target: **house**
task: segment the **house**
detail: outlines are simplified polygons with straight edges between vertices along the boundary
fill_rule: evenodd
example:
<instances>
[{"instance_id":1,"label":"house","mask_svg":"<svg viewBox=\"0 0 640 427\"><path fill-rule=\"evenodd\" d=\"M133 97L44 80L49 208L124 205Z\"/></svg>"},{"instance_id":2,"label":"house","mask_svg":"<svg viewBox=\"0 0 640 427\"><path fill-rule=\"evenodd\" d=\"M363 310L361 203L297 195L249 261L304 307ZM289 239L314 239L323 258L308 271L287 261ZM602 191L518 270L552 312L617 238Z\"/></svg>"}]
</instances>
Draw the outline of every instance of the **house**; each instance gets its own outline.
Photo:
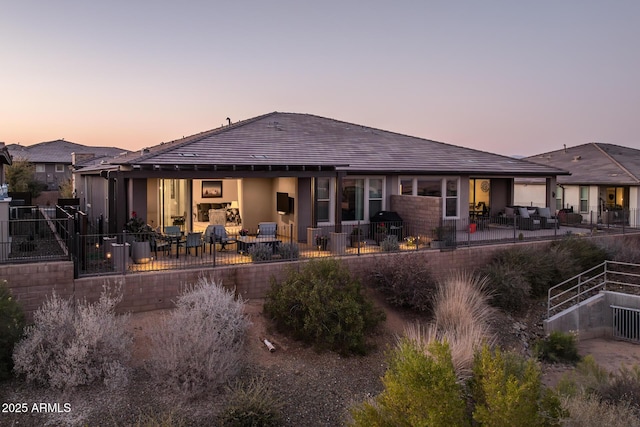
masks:
<instances>
[{"instance_id":1,"label":"house","mask_svg":"<svg viewBox=\"0 0 640 427\"><path fill-rule=\"evenodd\" d=\"M569 209L582 216L582 221L594 224L623 224L637 226L640 222L640 150L607 143L587 143L525 158L525 160L544 166L559 168L570 172L571 174L557 177L557 187L553 193L556 210ZM538 205L544 202L545 189L542 180L517 178L515 185L515 204L530 205Z\"/></svg>"},{"instance_id":2,"label":"house","mask_svg":"<svg viewBox=\"0 0 640 427\"><path fill-rule=\"evenodd\" d=\"M7 147L5 146L4 142L0 142L0 184L5 184L6 182L4 165L12 165L12 158L9 152Z\"/></svg>"},{"instance_id":3,"label":"house","mask_svg":"<svg viewBox=\"0 0 640 427\"><path fill-rule=\"evenodd\" d=\"M128 151L119 148L111 147L99 147L87 146L59 139L27 146L23 146L19 144L11 144L6 147L14 160L25 160L35 165L35 179L45 184L48 191L58 191L60 186L72 178L71 166L74 161L81 163L90 159L111 158Z\"/></svg>"},{"instance_id":4,"label":"house","mask_svg":"<svg viewBox=\"0 0 640 427\"><path fill-rule=\"evenodd\" d=\"M127 219L134 211L151 225L160 228L177 223L189 229L208 219L205 215L219 208L236 208L243 228L255 229L260 222L276 222L279 228L288 228L299 242L306 241L309 228L332 224L339 233L342 226L368 222L378 211L397 211L406 222L428 217L437 220L469 218L480 209L495 216L513 202L513 184L516 177L540 178L547 183L548 201L552 201L551 191L556 189L556 176L567 172L556 168L499 155L308 114L273 112L117 157L104 163L76 171L76 190L82 207L92 219L103 217L109 234L121 231Z\"/></svg>"}]
</instances>

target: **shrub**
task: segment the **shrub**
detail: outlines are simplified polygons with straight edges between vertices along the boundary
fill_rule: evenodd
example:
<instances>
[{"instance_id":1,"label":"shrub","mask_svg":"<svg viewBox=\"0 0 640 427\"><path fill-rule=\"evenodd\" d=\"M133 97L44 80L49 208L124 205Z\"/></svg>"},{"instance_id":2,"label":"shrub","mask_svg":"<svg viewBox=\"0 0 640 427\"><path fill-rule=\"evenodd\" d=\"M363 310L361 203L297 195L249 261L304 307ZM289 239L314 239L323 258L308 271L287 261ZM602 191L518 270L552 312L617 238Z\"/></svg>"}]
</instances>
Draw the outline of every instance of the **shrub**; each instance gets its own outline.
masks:
<instances>
[{"instance_id":1,"label":"shrub","mask_svg":"<svg viewBox=\"0 0 640 427\"><path fill-rule=\"evenodd\" d=\"M552 243L552 247L558 249L565 249L569 251L580 271L585 271L603 262L609 258L608 254L604 248L599 246L591 240L587 239L569 236L568 237Z\"/></svg>"},{"instance_id":2,"label":"shrub","mask_svg":"<svg viewBox=\"0 0 640 427\"><path fill-rule=\"evenodd\" d=\"M640 412L640 366L636 365L631 368L621 367L619 371L613 374L608 382L600 386L597 391L604 401L610 402L614 404L626 403Z\"/></svg>"},{"instance_id":3,"label":"shrub","mask_svg":"<svg viewBox=\"0 0 640 427\"><path fill-rule=\"evenodd\" d=\"M395 306L409 308L421 311L430 311L432 306L432 297L435 290L436 284L424 260L414 255L404 254L393 259L382 257L375 262L372 272L372 285L383 294L388 302Z\"/></svg>"},{"instance_id":4,"label":"shrub","mask_svg":"<svg viewBox=\"0 0 640 427\"><path fill-rule=\"evenodd\" d=\"M640 426L640 413L628 404L624 403L614 404L600 400L598 396L594 395L581 395L562 399L562 406L567 415L562 421L562 425L568 427L599 427L603 426L612 427L635 427Z\"/></svg>"},{"instance_id":5,"label":"shrub","mask_svg":"<svg viewBox=\"0 0 640 427\"><path fill-rule=\"evenodd\" d=\"M537 341L534 346L534 354L541 360L548 361L554 363L560 362L577 363L580 359L577 348L576 336L571 333L566 333L559 331L552 331L549 335Z\"/></svg>"},{"instance_id":6,"label":"shrub","mask_svg":"<svg viewBox=\"0 0 640 427\"><path fill-rule=\"evenodd\" d=\"M282 425L281 414L282 403L274 394L270 389L267 382L262 378L253 378L247 382L235 381L232 385L228 387L229 398L229 402L219 417L221 426L229 427L258 426L264 427L277 426Z\"/></svg>"},{"instance_id":7,"label":"shrub","mask_svg":"<svg viewBox=\"0 0 640 427\"><path fill-rule=\"evenodd\" d=\"M466 410L466 404L461 386L457 381L448 346L437 341L430 342L426 350L412 340L402 339L395 350L391 354L388 368L382 380L385 390L373 400L365 402L351 409L354 426L461 426L470 425Z\"/></svg>"},{"instance_id":8,"label":"shrub","mask_svg":"<svg viewBox=\"0 0 640 427\"><path fill-rule=\"evenodd\" d=\"M475 407L473 413L474 420L482 425L491 426L545 426L558 425L558 420L562 414L559 400L547 389L541 384L541 371L533 360L527 360L514 353L502 353L499 349L491 350L486 346L476 356L473 369L473 378L470 382L470 390L475 402Z\"/></svg>"},{"instance_id":9,"label":"shrub","mask_svg":"<svg viewBox=\"0 0 640 427\"><path fill-rule=\"evenodd\" d=\"M270 316L279 330L307 343L312 344L317 348L327 348L343 354L357 353L361 354L366 352L366 335L371 332L384 317L384 313L379 310L363 295L360 283L350 275L349 270L336 259L324 259L307 262L299 272L290 268L284 281L280 282L272 281L272 288L267 294L264 306L265 313Z\"/></svg>"},{"instance_id":10,"label":"shrub","mask_svg":"<svg viewBox=\"0 0 640 427\"><path fill-rule=\"evenodd\" d=\"M399 251L400 247L397 236L393 235L388 235L380 244L382 251L387 252Z\"/></svg>"},{"instance_id":11,"label":"shrub","mask_svg":"<svg viewBox=\"0 0 640 427\"><path fill-rule=\"evenodd\" d=\"M176 302L176 307L168 316L161 325L151 332L152 350L148 365L149 373L157 383L188 396L194 396L204 391L209 387L214 388L221 385L237 374L243 365L243 349L245 337L249 322L243 311L245 303L235 299L233 293L214 281L202 278L194 285L189 287L181 294Z\"/></svg>"},{"instance_id":12,"label":"shrub","mask_svg":"<svg viewBox=\"0 0 640 427\"><path fill-rule=\"evenodd\" d=\"M299 258L299 248L297 244L293 243L283 243L278 246L278 253L282 259L293 260Z\"/></svg>"},{"instance_id":13,"label":"shrub","mask_svg":"<svg viewBox=\"0 0 640 427\"><path fill-rule=\"evenodd\" d=\"M129 316L115 315L115 307L122 299L122 295L114 296L105 288L97 302L92 304L85 300L78 303L74 310L73 300L66 300L59 297L54 293L34 315L34 325L26 328L25 338L16 345L14 353L15 372L26 375L28 381L37 382L55 388L63 388L89 384L101 379L108 387L113 389L126 384L128 377L126 365L130 357L130 347L133 337L124 329Z\"/></svg>"},{"instance_id":14,"label":"shrub","mask_svg":"<svg viewBox=\"0 0 640 427\"><path fill-rule=\"evenodd\" d=\"M434 320L427 328L423 328L419 325L407 328L406 335L414 341L420 343L423 348L428 348L430 341L446 341L450 347L454 367L459 379L467 378L471 372L475 352L479 350L484 344L493 342L494 337L490 327L490 320L494 312L487 304L488 296L485 291L486 281L464 273L457 273L450 276L443 281L439 283L434 299Z\"/></svg>"},{"instance_id":15,"label":"shrub","mask_svg":"<svg viewBox=\"0 0 640 427\"><path fill-rule=\"evenodd\" d=\"M251 246L247 251L253 262L270 261L273 257L273 249L270 245L263 243L258 243Z\"/></svg>"},{"instance_id":16,"label":"shrub","mask_svg":"<svg viewBox=\"0 0 640 427\"><path fill-rule=\"evenodd\" d=\"M523 275L521 270L515 268L510 265L501 263L492 263L481 270L482 274L486 275L488 283L492 291L490 301L493 306L512 313L517 313L526 308L530 300L531 287L529 283Z\"/></svg>"},{"instance_id":17,"label":"shrub","mask_svg":"<svg viewBox=\"0 0 640 427\"><path fill-rule=\"evenodd\" d=\"M10 377L13 366L12 354L15 344L21 338L25 324L24 313L21 306L12 296L8 288L6 280L0 281L0 380L5 379Z\"/></svg>"}]
</instances>

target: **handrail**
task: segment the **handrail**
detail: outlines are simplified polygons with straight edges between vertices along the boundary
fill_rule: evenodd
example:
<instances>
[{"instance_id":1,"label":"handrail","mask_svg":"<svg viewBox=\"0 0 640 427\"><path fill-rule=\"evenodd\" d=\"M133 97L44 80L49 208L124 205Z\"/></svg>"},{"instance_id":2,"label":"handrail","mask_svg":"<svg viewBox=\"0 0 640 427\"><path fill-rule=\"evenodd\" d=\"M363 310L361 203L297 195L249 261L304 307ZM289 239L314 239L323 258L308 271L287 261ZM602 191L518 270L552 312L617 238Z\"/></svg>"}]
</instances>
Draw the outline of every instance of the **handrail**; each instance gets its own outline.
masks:
<instances>
[{"instance_id":1,"label":"handrail","mask_svg":"<svg viewBox=\"0 0 640 427\"><path fill-rule=\"evenodd\" d=\"M640 285L614 279L612 275L627 277L640 278L640 274L614 270L612 266L624 266L640 269L640 264L606 260L602 263L595 266L548 289L547 318L551 317L553 311L566 304L577 299L580 303L580 297L593 291L600 288L606 290L608 285L616 285L623 286L640 287ZM555 291L563 288L577 279L578 283L553 295ZM582 281L582 277L600 269L603 270L593 276L589 276L586 280ZM570 296L553 305L553 302L570 293ZM595 285L589 286L595 282Z\"/></svg>"}]
</instances>

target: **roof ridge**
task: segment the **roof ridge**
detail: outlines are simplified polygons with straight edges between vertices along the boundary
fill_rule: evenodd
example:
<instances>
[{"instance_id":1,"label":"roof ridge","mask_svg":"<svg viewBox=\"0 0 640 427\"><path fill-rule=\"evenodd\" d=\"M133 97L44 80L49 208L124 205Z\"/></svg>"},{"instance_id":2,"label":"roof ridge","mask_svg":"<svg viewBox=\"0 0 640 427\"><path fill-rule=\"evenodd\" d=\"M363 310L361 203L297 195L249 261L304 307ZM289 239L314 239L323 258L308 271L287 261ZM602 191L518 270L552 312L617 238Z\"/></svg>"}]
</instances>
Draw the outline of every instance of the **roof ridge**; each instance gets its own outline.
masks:
<instances>
[{"instance_id":1,"label":"roof ridge","mask_svg":"<svg viewBox=\"0 0 640 427\"><path fill-rule=\"evenodd\" d=\"M148 153L135 157L135 161L140 161L145 160L149 157L164 153L165 152L205 138L214 135L225 132L229 130L237 128L277 113L276 111L251 118L242 120L238 122L201 132L178 139L156 145L157 149L153 151L149 150ZM141 151L145 151L144 147ZM126 164L129 161L125 161Z\"/></svg>"},{"instance_id":2,"label":"roof ridge","mask_svg":"<svg viewBox=\"0 0 640 427\"><path fill-rule=\"evenodd\" d=\"M591 143L594 147L604 155L613 163L621 169L628 175L637 182L640 182L640 179L637 177L630 171L619 162L600 147L600 143L594 142L592 143Z\"/></svg>"}]
</instances>

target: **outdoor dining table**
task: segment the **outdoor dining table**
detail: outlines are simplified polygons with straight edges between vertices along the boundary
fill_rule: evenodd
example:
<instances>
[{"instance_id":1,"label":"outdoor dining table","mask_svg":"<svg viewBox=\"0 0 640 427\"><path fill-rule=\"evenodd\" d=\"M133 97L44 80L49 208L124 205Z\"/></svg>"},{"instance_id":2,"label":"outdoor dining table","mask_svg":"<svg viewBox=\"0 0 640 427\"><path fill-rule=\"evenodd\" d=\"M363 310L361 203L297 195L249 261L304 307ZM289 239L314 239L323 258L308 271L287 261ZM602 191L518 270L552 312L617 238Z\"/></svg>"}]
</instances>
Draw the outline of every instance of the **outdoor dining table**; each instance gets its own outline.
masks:
<instances>
[{"instance_id":1,"label":"outdoor dining table","mask_svg":"<svg viewBox=\"0 0 640 427\"><path fill-rule=\"evenodd\" d=\"M171 248L175 243L176 249L176 258L179 258L179 252L180 244L184 242L184 232L180 232L178 235L178 233L174 233L166 234L163 236L165 240L169 243L169 247L171 250Z\"/></svg>"}]
</instances>

